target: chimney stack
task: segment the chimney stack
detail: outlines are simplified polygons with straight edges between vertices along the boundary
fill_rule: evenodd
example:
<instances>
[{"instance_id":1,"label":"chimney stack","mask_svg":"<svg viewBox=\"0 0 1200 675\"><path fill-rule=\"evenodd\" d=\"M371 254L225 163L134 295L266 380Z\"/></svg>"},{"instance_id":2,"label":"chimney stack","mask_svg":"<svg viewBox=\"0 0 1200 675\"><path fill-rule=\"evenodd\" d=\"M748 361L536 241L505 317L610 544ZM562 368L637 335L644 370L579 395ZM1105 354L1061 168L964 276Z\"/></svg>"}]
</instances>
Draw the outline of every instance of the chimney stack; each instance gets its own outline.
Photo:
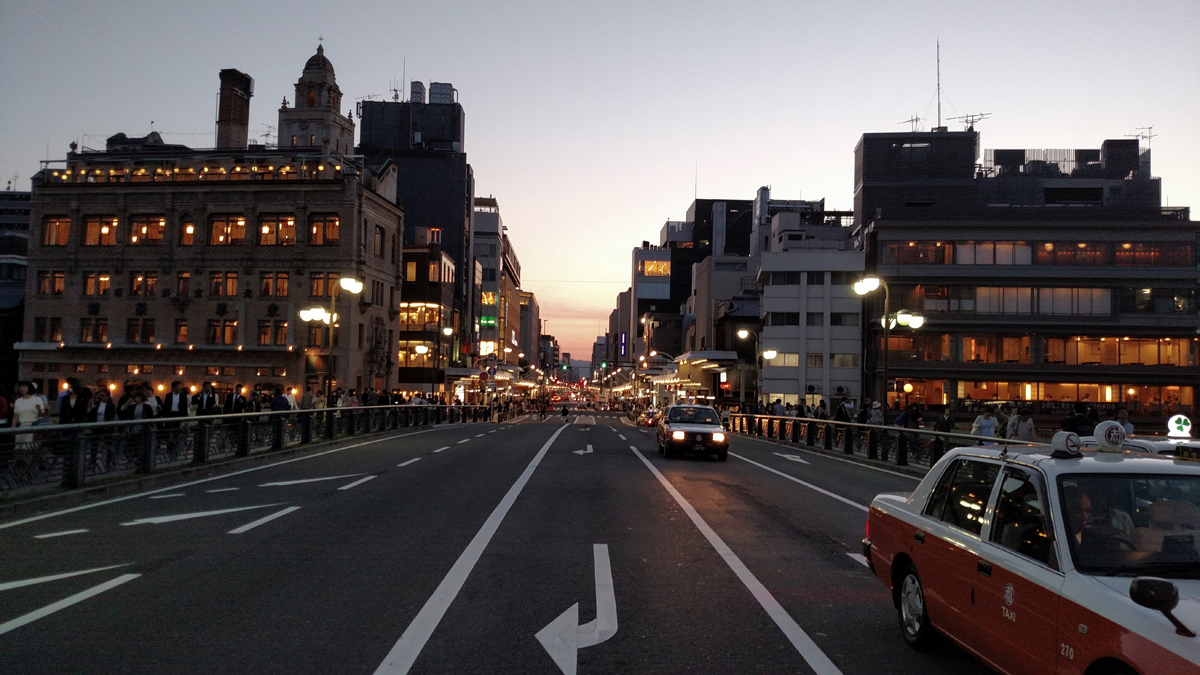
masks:
<instances>
[{"instance_id":1,"label":"chimney stack","mask_svg":"<svg viewBox=\"0 0 1200 675\"><path fill-rule=\"evenodd\" d=\"M245 149L248 143L249 101L253 94L254 81L250 76L235 69L222 69L219 74L221 83L218 106L216 147Z\"/></svg>"}]
</instances>

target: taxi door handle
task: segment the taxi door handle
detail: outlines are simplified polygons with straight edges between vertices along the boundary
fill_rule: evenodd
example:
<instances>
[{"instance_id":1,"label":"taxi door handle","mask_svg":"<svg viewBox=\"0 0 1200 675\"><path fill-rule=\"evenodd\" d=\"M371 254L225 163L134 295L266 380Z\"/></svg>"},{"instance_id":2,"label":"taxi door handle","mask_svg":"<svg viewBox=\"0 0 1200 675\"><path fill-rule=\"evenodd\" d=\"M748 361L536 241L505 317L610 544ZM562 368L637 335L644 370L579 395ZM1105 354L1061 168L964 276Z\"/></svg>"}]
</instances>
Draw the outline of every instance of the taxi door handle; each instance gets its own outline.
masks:
<instances>
[{"instance_id":1,"label":"taxi door handle","mask_svg":"<svg viewBox=\"0 0 1200 675\"><path fill-rule=\"evenodd\" d=\"M924 543L925 537L925 532L919 530L915 532L914 537L915 541L919 543Z\"/></svg>"},{"instance_id":2,"label":"taxi door handle","mask_svg":"<svg viewBox=\"0 0 1200 675\"><path fill-rule=\"evenodd\" d=\"M984 561L977 561L977 571L981 574L986 577L990 577L992 572L993 566L992 564Z\"/></svg>"}]
</instances>

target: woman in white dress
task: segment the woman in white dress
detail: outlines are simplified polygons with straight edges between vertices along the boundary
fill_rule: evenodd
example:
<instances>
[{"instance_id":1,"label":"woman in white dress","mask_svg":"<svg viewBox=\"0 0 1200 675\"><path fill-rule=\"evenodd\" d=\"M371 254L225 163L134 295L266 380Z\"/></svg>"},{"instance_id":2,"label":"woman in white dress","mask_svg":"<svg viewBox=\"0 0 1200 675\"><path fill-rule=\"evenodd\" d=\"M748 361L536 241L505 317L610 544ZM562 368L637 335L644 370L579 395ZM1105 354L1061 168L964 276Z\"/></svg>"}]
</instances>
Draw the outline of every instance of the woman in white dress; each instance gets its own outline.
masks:
<instances>
[{"instance_id":1,"label":"woman in white dress","mask_svg":"<svg viewBox=\"0 0 1200 675\"><path fill-rule=\"evenodd\" d=\"M19 427L31 426L46 413L46 402L39 396L34 395L32 383L27 382L19 382L17 390L18 395L14 404L14 426ZM33 440L33 434L18 434L15 439L18 446L27 447Z\"/></svg>"},{"instance_id":2,"label":"woman in white dress","mask_svg":"<svg viewBox=\"0 0 1200 675\"><path fill-rule=\"evenodd\" d=\"M991 406L984 407L983 413L975 419L972 426L971 435L995 438L998 425L998 420L994 415ZM983 442L984 445L990 445L993 443Z\"/></svg>"}]
</instances>

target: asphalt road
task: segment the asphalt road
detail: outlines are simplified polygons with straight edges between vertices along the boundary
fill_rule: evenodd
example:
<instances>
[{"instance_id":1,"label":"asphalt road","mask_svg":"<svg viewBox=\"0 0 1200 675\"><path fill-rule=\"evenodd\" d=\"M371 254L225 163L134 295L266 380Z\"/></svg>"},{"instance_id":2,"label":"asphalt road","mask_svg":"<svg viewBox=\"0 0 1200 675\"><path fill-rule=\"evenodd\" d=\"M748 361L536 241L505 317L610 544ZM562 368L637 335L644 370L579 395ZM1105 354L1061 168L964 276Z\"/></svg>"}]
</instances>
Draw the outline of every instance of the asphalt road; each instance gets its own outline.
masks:
<instances>
[{"instance_id":1,"label":"asphalt road","mask_svg":"<svg viewBox=\"0 0 1200 675\"><path fill-rule=\"evenodd\" d=\"M729 461L687 457L666 460L656 453L654 437L609 413L502 424L463 425L403 434L75 509L0 522L0 673L380 673L810 673L972 673L988 671L949 643L925 654L908 648L899 635L890 595L858 558L867 503L877 492L911 490L914 478L756 440L733 439Z\"/></svg>"}]
</instances>

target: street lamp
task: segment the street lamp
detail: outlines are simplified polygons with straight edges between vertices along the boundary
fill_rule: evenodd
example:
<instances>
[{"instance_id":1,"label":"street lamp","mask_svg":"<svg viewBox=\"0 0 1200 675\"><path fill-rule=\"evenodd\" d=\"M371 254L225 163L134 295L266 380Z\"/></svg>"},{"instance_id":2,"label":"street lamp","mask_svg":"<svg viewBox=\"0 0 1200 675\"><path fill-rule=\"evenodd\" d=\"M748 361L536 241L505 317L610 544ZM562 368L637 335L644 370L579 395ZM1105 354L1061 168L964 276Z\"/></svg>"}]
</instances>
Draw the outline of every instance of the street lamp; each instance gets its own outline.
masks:
<instances>
[{"instance_id":1,"label":"street lamp","mask_svg":"<svg viewBox=\"0 0 1200 675\"><path fill-rule=\"evenodd\" d=\"M746 339L752 335L754 338L754 350L756 358L756 391L761 389L761 368L759 364L760 351L759 350L759 335L754 331L746 329L740 329L735 333L739 339ZM743 406L745 401L744 390L744 372L742 372L742 365L739 359L739 383L741 391L740 396ZM772 356L769 358L774 358L775 353L772 350ZM761 391L756 394L756 398L761 395Z\"/></svg>"},{"instance_id":2,"label":"street lamp","mask_svg":"<svg viewBox=\"0 0 1200 675\"><path fill-rule=\"evenodd\" d=\"M326 393L327 405L331 404L332 384L334 347L333 342L333 330L339 320L336 311L337 292L335 288L330 288L330 305L328 310L318 306L299 311L300 319L310 323L320 322L329 326L328 352L328 361L326 369ZM338 286L348 292L356 295L361 293L364 287L364 283L351 277L344 276L339 279Z\"/></svg>"},{"instance_id":3,"label":"street lamp","mask_svg":"<svg viewBox=\"0 0 1200 675\"><path fill-rule=\"evenodd\" d=\"M887 393L888 387L888 360L890 344L890 332L897 325L918 330L925 322L925 318L920 314L901 309L894 314L889 314L890 290L886 281L875 275L867 275L853 284L852 288L857 295L864 296L877 290L882 286L884 293L883 314L880 321L884 331L883 366L883 424L887 424L889 405Z\"/></svg>"}]
</instances>

